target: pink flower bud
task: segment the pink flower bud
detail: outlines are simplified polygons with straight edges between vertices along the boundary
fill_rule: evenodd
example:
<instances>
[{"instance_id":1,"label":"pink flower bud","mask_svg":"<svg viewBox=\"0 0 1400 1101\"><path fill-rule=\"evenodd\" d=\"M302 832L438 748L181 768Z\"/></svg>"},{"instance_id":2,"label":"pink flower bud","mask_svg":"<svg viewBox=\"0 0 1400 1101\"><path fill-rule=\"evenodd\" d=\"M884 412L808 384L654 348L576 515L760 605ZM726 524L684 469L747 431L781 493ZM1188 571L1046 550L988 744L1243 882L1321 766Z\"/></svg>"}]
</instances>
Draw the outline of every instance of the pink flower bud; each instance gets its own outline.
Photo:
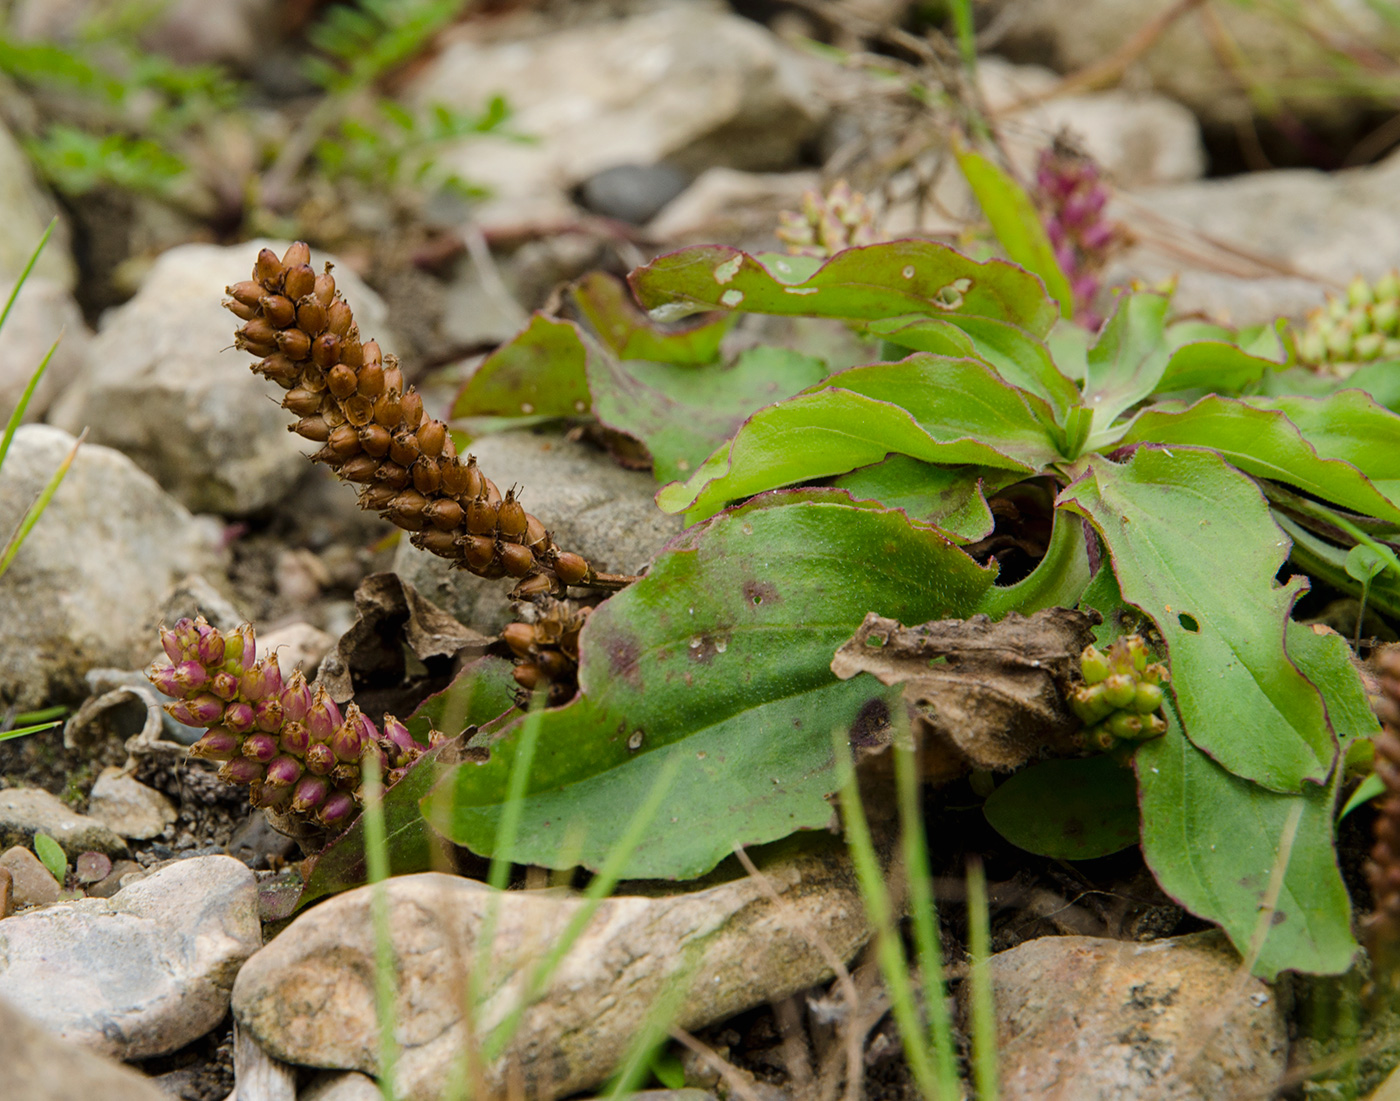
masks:
<instances>
[{"instance_id":1,"label":"pink flower bud","mask_svg":"<svg viewBox=\"0 0 1400 1101\"><path fill-rule=\"evenodd\" d=\"M196 758L215 761L229 761L239 752L239 738L235 733L223 727L211 727L198 741L189 747L189 755Z\"/></svg>"},{"instance_id":2,"label":"pink flower bud","mask_svg":"<svg viewBox=\"0 0 1400 1101\"><path fill-rule=\"evenodd\" d=\"M330 790L330 785L325 777L313 775L305 775L298 782L294 790L291 808L296 813L307 813L321 804L326 798Z\"/></svg>"},{"instance_id":3,"label":"pink flower bud","mask_svg":"<svg viewBox=\"0 0 1400 1101\"><path fill-rule=\"evenodd\" d=\"M225 665L232 672L243 673L254 667L256 656L256 646L255 635L251 624L245 623L225 638Z\"/></svg>"},{"instance_id":4,"label":"pink flower bud","mask_svg":"<svg viewBox=\"0 0 1400 1101\"><path fill-rule=\"evenodd\" d=\"M313 703L314 696L302 673L298 670L291 675L282 691L281 702L285 719L290 722L300 722L306 717Z\"/></svg>"},{"instance_id":5,"label":"pink flower bud","mask_svg":"<svg viewBox=\"0 0 1400 1101\"><path fill-rule=\"evenodd\" d=\"M300 779L303 773L303 767L301 762L291 756L278 756L267 765L265 784L270 787L289 787Z\"/></svg>"},{"instance_id":6,"label":"pink flower bud","mask_svg":"<svg viewBox=\"0 0 1400 1101\"><path fill-rule=\"evenodd\" d=\"M175 665L157 663L149 667L146 672L146 676L157 689L166 696L177 697L182 695Z\"/></svg>"},{"instance_id":7,"label":"pink flower bud","mask_svg":"<svg viewBox=\"0 0 1400 1101\"><path fill-rule=\"evenodd\" d=\"M226 701L234 699L237 694L239 685L238 678L233 674L225 670L220 670L214 674L210 681L210 690L217 696Z\"/></svg>"},{"instance_id":8,"label":"pink flower bud","mask_svg":"<svg viewBox=\"0 0 1400 1101\"><path fill-rule=\"evenodd\" d=\"M222 765L218 774L221 779L228 783L245 785L261 779L264 774L264 766L258 762L246 757L235 757Z\"/></svg>"},{"instance_id":9,"label":"pink flower bud","mask_svg":"<svg viewBox=\"0 0 1400 1101\"><path fill-rule=\"evenodd\" d=\"M280 732L280 744L283 752L300 758L305 756L311 744L309 733L304 725L298 721L290 721L283 725Z\"/></svg>"},{"instance_id":10,"label":"pink flower bud","mask_svg":"<svg viewBox=\"0 0 1400 1101\"><path fill-rule=\"evenodd\" d=\"M202 693L186 700L181 700L167 706L166 710L176 721L189 726L209 726L218 722L224 710L224 703L211 693Z\"/></svg>"},{"instance_id":11,"label":"pink flower bud","mask_svg":"<svg viewBox=\"0 0 1400 1101\"><path fill-rule=\"evenodd\" d=\"M405 725L392 716L386 715L383 723L384 739L392 749L390 754L399 766L405 765L421 754L423 747L416 742Z\"/></svg>"},{"instance_id":12,"label":"pink flower bud","mask_svg":"<svg viewBox=\"0 0 1400 1101\"><path fill-rule=\"evenodd\" d=\"M343 722L341 713L323 686L317 684L312 705L304 720L310 732L313 742L328 742L334 732Z\"/></svg>"},{"instance_id":13,"label":"pink flower bud","mask_svg":"<svg viewBox=\"0 0 1400 1101\"><path fill-rule=\"evenodd\" d=\"M181 691L173 694L187 697L205 688L210 680L209 674L203 665L196 661L191 660L178 663L174 667L174 677Z\"/></svg>"},{"instance_id":14,"label":"pink flower bud","mask_svg":"<svg viewBox=\"0 0 1400 1101\"><path fill-rule=\"evenodd\" d=\"M196 647L196 659L208 669L212 670L221 665L225 658L225 640L221 633L205 623L199 630L200 637Z\"/></svg>"},{"instance_id":15,"label":"pink flower bud","mask_svg":"<svg viewBox=\"0 0 1400 1101\"><path fill-rule=\"evenodd\" d=\"M172 629L172 633L180 651L180 660L188 660L196 657L199 640L199 633L197 623L186 616L177 621Z\"/></svg>"},{"instance_id":16,"label":"pink flower bud","mask_svg":"<svg viewBox=\"0 0 1400 1101\"><path fill-rule=\"evenodd\" d=\"M307 771L317 775L327 775L336 767L336 758L329 745L323 742L311 744L306 752L305 759Z\"/></svg>"},{"instance_id":17,"label":"pink flower bud","mask_svg":"<svg viewBox=\"0 0 1400 1101\"><path fill-rule=\"evenodd\" d=\"M278 742L272 735L265 733L254 733L244 739L241 749L242 754L246 757L264 764L270 761L277 755L279 748Z\"/></svg>"},{"instance_id":18,"label":"pink flower bud","mask_svg":"<svg viewBox=\"0 0 1400 1101\"><path fill-rule=\"evenodd\" d=\"M223 709L223 721L226 726L238 733L245 733L254 726L255 714L253 707L249 704L240 700L236 700Z\"/></svg>"},{"instance_id":19,"label":"pink flower bud","mask_svg":"<svg viewBox=\"0 0 1400 1101\"><path fill-rule=\"evenodd\" d=\"M329 795L317 811L316 816L321 825L332 827L348 822L356 810L355 800L351 794L343 790L336 790Z\"/></svg>"},{"instance_id":20,"label":"pink flower bud","mask_svg":"<svg viewBox=\"0 0 1400 1101\"><path fill-rule=\"evenodd\" d=\"M178 662L184 659L184 655L177 637L171 629L161 626L159 631L162 648L172 663Z\"/></svg>"},{"instance_id":21,"label":"pink flower bud","mask_svg":"<svg viewBox=\"0 0 1400 1101\"><path fill-rule=\"evenodd\" d=\"M258 729L274 733L280 730L284 721L284 717L281 703L278 698L273 697L260 700L255 707L255 723Z\"/></svg>"},{"instance_id":22,"label":"pink flower bud","mask_svg":"<svg viewBox=\"0 0 1400 1101\"><path fill-rule=\"evenodd\" d=\"M329 744L336 758L345 763L357 762L365 745L365 741L363 737L358 723L346 720L333 732Z\"/></svg>"},{"instance_id":23,"label":"pink flower bud","mask_svg":"<svg viewBox=\"0 0 1400 1101\"><path fill-rule=\"evenodd\" d=\"M257 663L243 673L240 682L240 695L249 702L255 703L273 696L280 696L282 688L280 669L273 658L267 658Z\"/></svg>"}]
</instances>

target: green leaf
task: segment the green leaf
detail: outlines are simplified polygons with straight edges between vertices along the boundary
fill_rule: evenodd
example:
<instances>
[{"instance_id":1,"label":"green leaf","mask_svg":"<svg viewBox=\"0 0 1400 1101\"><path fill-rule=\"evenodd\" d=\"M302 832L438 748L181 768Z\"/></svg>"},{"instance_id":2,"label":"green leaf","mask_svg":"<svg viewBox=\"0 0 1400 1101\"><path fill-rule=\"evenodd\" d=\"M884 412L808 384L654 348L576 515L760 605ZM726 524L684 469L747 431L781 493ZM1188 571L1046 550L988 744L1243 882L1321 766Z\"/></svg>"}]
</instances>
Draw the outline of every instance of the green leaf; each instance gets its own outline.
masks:
<instances>
[{"instance_id":1,"label":"green leaf","mask_svg":"<svg viewBox=\"0 0 1400 1101\"><path fill-rule=\"evenodd\" d=\"M1079 604L1091 582L1091 574L1085 528L1081 519L1066 510L1056 510L1050 540L1044 556L1027 577L1009 586L994 586L987 594L977 610L997 620L1014 610L1026 616L1050 607L1073 607Z\"/></svg>"},{"instance_id":2,"label":"green leaf","mask_svg":"<svg viewBox=\"0 0 1400 1101\"><path fill-rule=\"evenodd\" d=\"M829 372L822 361L784 348L761 346L740 354L733 364L699 367L633 360L615 364L606 356L593 357L588 371L594 411L602 423L641 440L652 454L656 479L667 482L685 477L742 427L744 420L763 407L787 398L823 380Z\"/></svg>"},{"instance_id":3,"label":"green leaf","mask_svg":"<svg viewBox=\"0 0 1400 1101\"><path fill-rule=\"evenodd\" d=\"M491 853L519 723L494 744L487 765L462 764L424 803L429 820L474 851L542 866L575 861L596 869L674 746L683 747L683 761L664 811L624 871L627 878L696 877L730 854L735 843L756 844L827 824L832 810L825 797L834 790L831 731L857 723L866 731L899 702L898 688L883 688L870 677L838 682L829 670L831 656L872 609L907 622L968 615L993 577L936 532L911 526L901 513L852 507L836 489L769 494L681 535L638 582L596 608L581 636L580 695L568 705L545 712L516 847L510 853Z\"/></svg>"},{"instance_id":4,"label":"green leaf","mask_svg":"<svg viewBox=\"0 0 1400 1101\"><path fill-rule=\"evenodd\" d=\"M1354 463L1340 457L1330 457L1281 409L1267 409L1239 399L1209 396L1180 411L1147 410L1137 416L1119 441L1120 446L1149 442L1170 446L1208 448L1221 454L1230 464L1247 473L1292 485L1322 499L1370 516L1400 522L1400 508L1390 502ZM1345 447L1348 456L1384 473L1393 473L1400 479L1400 459L1362 454L1360 448ZM1400 454L1400 418L1382 410L1392 429L1391 449ZM1400 491L1400 480L1395 480L1392 487Z\"/></svg>"},{"instance_id":5,"label":"green leaf","mask_svg":"<svg viewBox=\"0 0 1400 1101\"><path fill-rule=\"evenodd\" d=\"M1385 793L1387 789L1383 780L1376 773L1371 773L1363 779L1348 799L1337 817L1338 823L1357 808Z\"/></svg>"},{"instance_id":6,"label":"green leaf","mask_svg":"<svg viewBox=\"0 0 1400 1101\"><path fill-rule=\"evenodd\" d=\"M1330 772L1336 748L1319 693L1290 660L1283 646L1290 610L1304 582L1297 577L1284 587L1274 583L1288 546L1255 485L1213 453L1195 450L1170 451L1143 447L1124 466L1096 457L1086 462L1084 475L1061 494L1058 503L1089 518L1106 544L1124 598L1145 612L1156 624L1168 646L1173 689L1188 737L1227 770L1276 791L1297 792L1305 780L1322 781Z\"/></svg>"},{"instance_id":7,"label":"green leaf","mask_svg":"<svg viewBox=\"0 0 1400 1101\"><path fill-rule=\"evenodd\" d=\"M1287 627L1286 644L1289 657L1322 695L1329 723L1338 740L1343 756L1351 743L1359 739L1372 737L1380 733L1380 724L1372 708L1364 685L1353 661L1352 651L1345 638L1332 631L1318 629L1290 620Z\"/></svg>"},{"instance_id":8,"label":"green leaf","mask_svg":"<svg viewBox=\"0 0 1400 1101\"><path fill-rule=\"evenodd\" d=\"M1119 414L1152 393L1161 378L1168 360L1164 329L1169 300L1161 296L1149 294L1124 295L1087 354L1082 403L1093 411L1092 432L1099 433L1106 431Z\"/></svg>"},{"instance_id":9,"label":"green leaf","mask_svg":"<svg viewBox=\"0 0 1400 1101\"><path fill-rule=\"evenodd\" d=\"M1312 577L1342 591L1359 595L1360 588L1345 570L1349 550L1330 543L1298 524L1288 516L1275 513L1275 520L1293 542L1290 561L1295 567ZM1384 571L1372 580L1368 588L1367 603L1388 615L1400 617L1400 578L1392 571Z\"/></svg>"},{"instance_id":10,"label":"green leaf","mask_svg":"<svg viewBox=\"0 0 1400 1101\"><path fill-rule=\"evenodd\" d=\"M37 832L33 836L33 843L36 854L44 866L53 876L61 886L64 882L67 870L67 858L61 845L47 833Z\"/></svg>"},{"instance_id":11,"label":"green leaf","mask_svg":"<svg viewBox=\"0 0 1400 1101\"><path fill-rule=\"evenodd\" d=\"M953 149L960 167L996 236L1012 261L1041 277L1051 298L1058 301L1061 316L1067 319L1073 317L1073 293L1068 279L1056 259L1054 250L1035 206L1023 188L993 162L979 153L963 148L960 141L955 141Z\"/></svg>"},{"instance_id":12,"label":"green leaf","mask_svg":"<svg viewBox=\"0 0 1400 1101\"><path fill-rule=\"evenodd\" d=\"M51 721L31 724L7 730L0 730L0 742L18 738L46 731L62 724L58 721Z\"/></svg>"},{"instance_id":13,"label":"green leaf","mask_svg":"<svg viewBox=\"0 0 1400 1101\"><path fill-rule=\"evenodd\" d=\"M857 500L875 500L885 507L901 509L916 523L934 526L962 541L972 542L984 538L992 532L993 521L985 496L1023 478L1020 472L973 466L940 466L902 455L892 455L885 460L833 479L832 485L847 491Z\"/></svg>"},{"instance_id":14,"label":"green leaf","mask_svg":"<svg viewBox=\"0 0 1400 1101\"><path fill-rule=\"evenodd\" d=\"M1256 383L1268 373L1278 370L1278 364L1261 357L1249 355L1235 345L1223 342L1203 341L1186 344L1173 352L1153 392L1160 393L1204 389L1217 393L1237 393Z\"/></svg>"},{"instance_id":15,"label":"green leaf","mask_svg":"<svg viewBox=\"0 0 1400 1101\"><path fill-rule=\"evenodd\" d=\"M983 807L988 822L1009 842L1035 854L1066 860L1092 859L1112 854L1139 843L1136 783L1132 772L1106 754L1081 759L1051 760L1036 762L1009 777L991 793Z\"/></svg>"},{"instance_id":16,"label":"green leaf","mask_svg":"<svg viewBox=\"0 0 1400 1101\"><path fill-rule=\"evenodd\" d=\"M663 255L628 276L638 300L657 317L670 321L696 312L720 309L763 313L816 316L868 321L911 314L950 318L955 314L991 317L1009 321L1039 336L1046 333L1059 315L1035 276L1001 260L975 262L949 247L929 241L903 240L844 250L809 275L805 257L770 257L771 270L755 257L726 246L698 246Z\"/></svg>"},{"instance_id":17,"label":"green leaf","mask_svg":"<svg viewBox=\"0 0 1400 1101\"><path fill-rule=\"evenodd\" d=\"M690 511L691 520L713 514L727 502L786 485L841 474L901 454L940 464L970 463L1031 473L1055 455L1043 418L1049 411L1035 398L1004 383L983 363L917 355L903 361L850 369L831 377L826 386L761 410L748 420L728 445L720 448L683 484L667 485L657 496L658 505L668 512Z\"/></svg>"},{"instance_id":18,"label":"green leaf","mask_svg":"<svg viewBox=\"0 0 1400 1101\"><path fill-rule=\"evenodd\" d=\"M515 709L518 686L513 677L514 663L506 659L488 655L467 663L448 687L424 700L404 723L416 740L427 745L430 730L436 730L452 738L470 727L484 727Z\"/></svg>"},{"instance_id":19,"label":"green leaf","mask_svg":"<svg viewBox=\"0 0 1400 1101\"><path fill-rule=\"evenodd\" d=\"M1347 554L1344 567L1348 575L1365 586L1386 567L1387 563L1374 549L1363 544L1356 544Z\"/></svg>"},{"instance_id":20,"label":"green leaf","mask_svg":"<svg viewBox=\"0 0 1400 1101\"><path fill-rule=\"evenodd\" d=\"M572 322L555 320L537 312L524 330L485 359L457 395L449 414L451 418L486 416L518 417L524 415L563 417L587 413L591 407L586 368L590 353L577 327Z\"/></svg>"},{"instance_id":21,"label":"green leaf","mask_svg":"<svg viewBox=\"0 0 1400 1101\"><path fill-rule=\"evenodd\" d=\"M635 303L625 282L606 272L591 272L572 287L572 297L587 321L603 343L620 359L684 365L708 364L719 358L720 342L732 326L735 315L729 312L716 319L702 319L694 324L667 330L656 324Z\"/></svg>"},{"instance_id":22,"label":"green leaf","mask_svg":"<svg viewBox=\"0 0 1400 1101\"><path fill-rule=\"evenodd\" d=\"M1348 389L1324 398L1290 396L1245 399L1258 408L1276 410L1286 415L1321 457L1351 463L1391 502L1400 502L1400 416L1359 390Z\"/></svg>"},{"instance_id":23,"label":"green leaf","mask_svg":"<svg viewBox=\"0 0 1400 1101\"><path fill-rule=\"evenodd\" d=\"M1334 975L1348 970L1358 947L1351 933L1350 904L1334 854L1332 820L1336 778L1326 788L1308 784L1300 794L1276 794L1228 773L1185 737L1168 707L1168 734L1142 744L1136 753L1144 857L1162 888L1192 913L1219 924L1245 958L1257 952L1253 973L1270 981L1283 969ZM1277 868L1286 860L1272 916L1260 916ZM1289 852L1279 850L1294 825Z\"/></svg>"}]
</instances>

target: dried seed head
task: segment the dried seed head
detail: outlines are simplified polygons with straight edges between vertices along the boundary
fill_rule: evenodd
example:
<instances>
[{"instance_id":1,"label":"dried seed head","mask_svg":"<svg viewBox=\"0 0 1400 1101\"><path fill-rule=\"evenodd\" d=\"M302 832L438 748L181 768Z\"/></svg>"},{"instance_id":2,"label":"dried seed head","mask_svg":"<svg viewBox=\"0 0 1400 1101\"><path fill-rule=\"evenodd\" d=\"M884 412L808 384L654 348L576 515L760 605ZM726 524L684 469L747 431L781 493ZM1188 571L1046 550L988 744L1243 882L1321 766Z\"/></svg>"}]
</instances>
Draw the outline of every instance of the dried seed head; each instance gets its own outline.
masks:
<instances>
[{"instance_id":1,"label":"dried seed head","mask_svg":"<svg viewBox=\"0 0 1400 1101\"><path fill-rule=\"evenodd\" d=\"M293 328L279 331L276 338L276 347L293 360L299 361L307 358L310 352L311 341L307 334L298 329Z\"/></svg>"},{"instance_id":2,"label":"dried seed head","mask_svg":"<svg viewBox=\"0 0 1400 1101\"><path fill-rule=\"evenodd\" d=\"M315 276L310 267L304 264L294 266L288 265L283 285L283 291L286 296L294 301L299 301L314 290Z\"/></svg>"},{"instance_id":3,"label":"dried seed head","mask_svg":"<svg viewBox=\"0 0 1400 1101\"><path fill-rule=\"evenodd\" d=\"M260 251L254 266L254 278L264 287L270 290L280 289L282 277L286 268L272 250L265 248Z\"/></svg>"},{"instance_id":4,"label":"dried seed head","mask_svg":"<svg viewBox=\"0 0 1400 1101\"><path fill-rule=\"evenodd\" d=\"M298 327L313 337L318 336L325 332L327 324L327 317L326 308L314 294L301 299L297 304L295 316Z\"/></svg>"},{"instance_id":5,"label":"dried seed head","mask_svg":"<svg viewBox=\"0 0 1400 1101\"><path fill-rule=\"evenodd\" d=\"M279 329L286 328L296 320L296 308L292 300L282 295L268 295L259 300L259 305L263 314L272 325Z\"/></svg>"},{"instance_id":6,"label":"dried seed head","mask_svg":"<svg viewBox=\"0 0 1400 1101\"><path fill-rule=\"evenodd\" d=\"M355 370L344 364L336 364L328 369L326 373L327 387L334 396L341 399L347 398L356 392L357 380Z\"/></svg>"}]
</instances>

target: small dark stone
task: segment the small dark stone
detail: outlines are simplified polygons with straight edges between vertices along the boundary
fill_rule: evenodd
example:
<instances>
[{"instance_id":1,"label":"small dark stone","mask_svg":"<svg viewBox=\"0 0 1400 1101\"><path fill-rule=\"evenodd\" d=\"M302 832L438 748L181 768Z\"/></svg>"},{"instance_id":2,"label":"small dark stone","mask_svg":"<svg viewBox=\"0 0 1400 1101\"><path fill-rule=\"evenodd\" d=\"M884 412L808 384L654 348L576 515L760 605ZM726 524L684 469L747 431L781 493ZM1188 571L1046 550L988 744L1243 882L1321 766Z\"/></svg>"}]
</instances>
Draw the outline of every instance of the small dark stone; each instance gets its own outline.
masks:
<instances>
[{"instance_id":1,"label":"small dark stone","mask_svg":"<svg viewBox=\"0 0 1400 1101\"><path fill-rule=\"evenodd\" d=\"M261 870L273 867L276 863L294 859L297 854L296 842L275 830L261 811L256 810L235 831L227 846L228 854L243 862L251 869Z\"/></svg>"},{"instance_id":2,"label":"small dark stone","mask_svg":"<svg viewBox=\"0 0 1400 1101\"><path fill-rule=\"evenodd\" d=\"M687 174L669 165L659 164L650 166L632 165L617 166L598 173L582 183L578 190L578 198L582 205L595 213L637 225L647 222L667 204L685 190L690 181Z\"/></svg>"}]
</instances>

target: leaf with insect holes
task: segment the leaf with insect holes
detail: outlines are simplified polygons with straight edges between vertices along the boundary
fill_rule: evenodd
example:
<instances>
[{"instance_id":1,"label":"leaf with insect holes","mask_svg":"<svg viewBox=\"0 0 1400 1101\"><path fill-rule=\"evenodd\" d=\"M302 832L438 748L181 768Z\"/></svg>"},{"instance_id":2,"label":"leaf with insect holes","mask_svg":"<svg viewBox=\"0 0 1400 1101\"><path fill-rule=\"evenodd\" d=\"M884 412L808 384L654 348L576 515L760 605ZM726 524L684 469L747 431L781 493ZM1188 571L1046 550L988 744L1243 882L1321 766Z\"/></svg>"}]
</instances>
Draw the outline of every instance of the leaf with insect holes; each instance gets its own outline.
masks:
<instances>
[{"instance_id":1,"label":"leaf with insect holes","mask_svg":"<svg viewBox=\"0 0 1400 1101\"><path fill-rule=\"evenodd\" d=\"M1230 772L1277 791L1297 792L1305 781L1321 782L1330 772L1337 748L1318 692L1290 659L1283 644L1291 607L1304 582L1298 578L1280 587L1274 579L1287 555L1287 544L1256 485L1212 452L1141 448L1123 465L1094 456L1084 464L1082 476L1060 494L1059 504L1090 519L1106 545L1124 598L1152 618L1167 645L1175 697L1189 738Z\"/></svg>"},{"instance_id":2,"label":"leaf with insect holes","mask_svg":"<svg viewBox=\"0 0 1400 1101\"><path fill-rule=\"evenodd\" d=\"M659 363L693 366L712 363L719 358L721 340L732 327L736 315L727 312L716 318L702 318L690 324L667 329L652 321L636 304L626 283L606 272L591 272L572 286L572 299L605 347L621 360L643 360Z\"/></svg>"},{"instance_id":3,"label":"leaf with insect holes","mask_svg":"<svg viewBox=\"0 0 1400 1101\"><path fill-rule=\"evenodd\" d=\"M1274 793L1229 773L1187 739L1169 705L1167 734L1140 745L1134 759L1139 785L1143 855L1164 891L1197 916L1218 923L1246 960L1257 952L1252 973L1270 981L1286 968L1316 974L1337 974L1348 970L1358 948L1351 931L1351 905L1335 859L1332 814L1339 774L1327 786L1307 785L1297 794ZM1260 907L1272 899L1272 914L1263 914Z\"/></svg>"},{"instance_id":4,"label":"leaf with insect holes","mask_svg":"<svg viewBox=\"0 0 1400 1101\"><path fill-rule=\"evenodd\" d=\"M770 494L682 534L659 556L645 577L598 607L580 636L579 696L563 707L544 712L517 840L510 852L495 852L495 838L520 729L519 720L492 745L489 763L456 766L423 804L428 821L477 853L546 866L575 862L597 869L675 747L685 751L665 809L626 866L625 878L692 877L706 872L731 852L735 843L756 844L826 825L832 813L827 797L836 787L831 750L832 727L856 730L856 738L879 738L899 692L864 678L839 683L828 668L832 654L874 607L914 622L972 613L993 577L936 532L911 526L899 512L856 507L838 490L803 490Z\"/></svg>"},{"instance_id":5,"label":"leaf with insect holes","mask_svg":"<svg viewBox=\"0 0 1400 1101\"><path fill-rule=\"evenodd\" d=\"M1039 761L1012 775L992 792L983 807L984 815L995 830L1014 845L1039 855L1066 860L1093 859L1111 854L1139 843L1137 792L1133 773L1106 753L1087 758Z\"/></svg>"},{"instance_id":6,"label":"leaf with insect holes","mask_svg":"<svg viewBox=\"0 0 1400 1101\"><path fill-rule=\"evenodd\" d=\"M1001 260L975 261L944 245L922 240L902 240L844 250L813 270L809 258L774 254L754 256L726 246L698 246L663 255L633 272L628 278L640 303L668 321L701 311L726 310L868 321L911 314L939 317L971 315L1003 319L1042 336L1054 323L1059 313L1034 275Z\"/></svg>"}]
</instances>

